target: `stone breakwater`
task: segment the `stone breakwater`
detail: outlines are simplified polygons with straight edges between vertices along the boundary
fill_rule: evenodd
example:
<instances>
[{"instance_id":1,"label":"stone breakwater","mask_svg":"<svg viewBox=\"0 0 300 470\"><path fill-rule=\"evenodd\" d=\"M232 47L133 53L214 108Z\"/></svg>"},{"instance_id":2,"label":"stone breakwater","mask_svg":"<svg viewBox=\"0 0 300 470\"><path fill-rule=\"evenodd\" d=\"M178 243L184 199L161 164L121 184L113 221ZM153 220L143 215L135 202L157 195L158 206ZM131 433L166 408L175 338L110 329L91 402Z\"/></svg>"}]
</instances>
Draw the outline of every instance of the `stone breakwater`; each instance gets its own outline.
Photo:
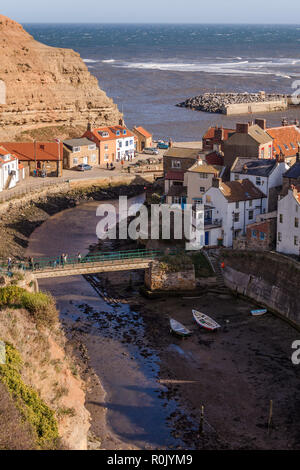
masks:
<instances>
[{"instance_id":1,"label":"stone breakwater","mask_svg":"<svg viewBox=\"0 0 300 470\"><path fill-rule=\"evenodd\" d=\"M253 93L206 93L188 99L176 105L176 106L189 108L195 110L213 113L232 114L232 112L228 112L229 109L232 109L232 105L245 105L245 111L240 107L241 112L252 112L246 107L249 105L258 103L259 104L269 104L270 102L277 103L282 103L282 106L287 107L287 96L280 94L266 94L265 92ZM237 107L237 111L239 112L239 108Z\"/></svg>"}]
</instances>

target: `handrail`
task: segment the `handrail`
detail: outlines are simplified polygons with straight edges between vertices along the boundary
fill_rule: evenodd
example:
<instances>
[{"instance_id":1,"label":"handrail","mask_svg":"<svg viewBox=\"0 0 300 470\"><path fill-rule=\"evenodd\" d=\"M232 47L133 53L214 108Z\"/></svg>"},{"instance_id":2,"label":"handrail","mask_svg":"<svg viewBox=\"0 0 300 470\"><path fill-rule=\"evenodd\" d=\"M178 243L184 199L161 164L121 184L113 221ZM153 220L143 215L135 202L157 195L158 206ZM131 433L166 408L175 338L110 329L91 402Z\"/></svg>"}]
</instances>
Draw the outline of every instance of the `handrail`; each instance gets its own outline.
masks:
<instances>
[{"instance_id":1,"label":"handrail","mask_svg":"<svg viewBox=\"0 0 300 470\"><path fill-rule=\"evenodd\" d=\"M153 249L148 250L146 249L137 249L135 250L130 250L107 252L103 252L96 254L88 254L83 257L79 257L78 255L68 256L65 260L62 255L51 257L34 257L12 263L0 262L0 267L4 267L8 271L13 268L17 268L26 271L39 271L59 268L63 269L66 266L79 266L83 264L87 264L104 263L110 261L117 261L135 259L155 259L164 255L163 250ZM176 250L171 250L167 253L172 255L179 252Z\"/></svg>"}]
</instances>

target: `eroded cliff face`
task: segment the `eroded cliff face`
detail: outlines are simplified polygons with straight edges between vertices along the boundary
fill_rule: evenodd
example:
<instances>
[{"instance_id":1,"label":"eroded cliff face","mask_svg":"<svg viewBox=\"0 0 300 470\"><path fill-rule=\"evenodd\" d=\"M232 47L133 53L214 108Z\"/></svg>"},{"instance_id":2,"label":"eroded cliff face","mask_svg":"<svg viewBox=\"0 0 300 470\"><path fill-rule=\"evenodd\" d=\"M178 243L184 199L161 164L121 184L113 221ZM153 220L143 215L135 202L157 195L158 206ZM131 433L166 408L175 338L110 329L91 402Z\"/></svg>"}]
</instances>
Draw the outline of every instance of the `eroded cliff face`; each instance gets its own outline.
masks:
<instances>
[{"instance_id":1,"label":"eroded cliff face","mask_svg":"<svg viewBox=\"0 0 300 470\"><path fill-rule=\"evenodd\" d=\"M121 117L117 107L109 97L99 88L97 78L92 76L78 54L72 50L50 47L38 42L17 23L0 14L0 78L6 85L6 104L0 104L0 139L5 140L23 132L38 128L51 126L54 130L53 137L57 137L60 131L65 138L63 129L58 130L61 126L80 130L85 129L88 121L98 126L116 124Z\"/></svg>"}]
</instances>

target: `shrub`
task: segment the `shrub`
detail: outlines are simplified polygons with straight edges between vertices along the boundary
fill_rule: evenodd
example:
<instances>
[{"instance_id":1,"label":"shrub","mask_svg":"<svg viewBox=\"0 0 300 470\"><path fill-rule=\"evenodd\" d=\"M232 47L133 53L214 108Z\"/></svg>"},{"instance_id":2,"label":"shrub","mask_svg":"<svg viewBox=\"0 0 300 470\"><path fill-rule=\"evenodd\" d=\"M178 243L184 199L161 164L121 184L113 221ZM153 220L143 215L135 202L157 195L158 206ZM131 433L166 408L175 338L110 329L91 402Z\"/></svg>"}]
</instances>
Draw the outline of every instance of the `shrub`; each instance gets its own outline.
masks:
<instances>
[{"instance_id":1,"label":"shrub","mask_svg":"<svg viewBox=\"0 0 300 470\"><path fill-rule=\"evenodd\" d=\"M24 289L14 285L0 288L0 307L10 307L25 308L34 318L37 324L51 327L58 319L58 313L56 309L55 302L52 296L44 292L33 293L29 292Z\"/></svg>"},{"instance_id":2,"label":"shrub","mask_svg":"<svg viewBox=\"0 0 300 470\"><path fill-rule=\"evenodd\" d=\"M32 427L37 444L42 447L55 447L59 438L57 422L55 418L54 413L43 401L35 390L23 382L21 375L22 360L18 351L10 344L6 342L6 363L0 366L0 380L7 388L10 394L13 398L16 406L23 417Z\"/></svg>"}]
</instances>

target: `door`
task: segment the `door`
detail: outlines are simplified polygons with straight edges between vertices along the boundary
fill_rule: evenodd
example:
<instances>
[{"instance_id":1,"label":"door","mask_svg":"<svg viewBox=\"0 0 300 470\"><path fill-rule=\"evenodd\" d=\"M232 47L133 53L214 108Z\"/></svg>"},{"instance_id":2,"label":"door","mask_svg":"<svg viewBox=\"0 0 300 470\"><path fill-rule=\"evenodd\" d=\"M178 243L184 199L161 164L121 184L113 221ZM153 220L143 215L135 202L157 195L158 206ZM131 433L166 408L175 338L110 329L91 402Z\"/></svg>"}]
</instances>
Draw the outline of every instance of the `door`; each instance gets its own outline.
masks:
<instances>
[{"instance_id":1,"label":"door","mask_svg":"<svg viewBox=\"0 0 300 470\"><path fill-rule=\"evenodd\" d=\"M84 157L83 158L83 162L84 164L88 164L88 157L86 156Z\"/></svg>"},{"instance_id":2,"label":"door","mask_svg":"<svg viewBox=\"0 0 300 470\"><path fill-rule=\"evenodd\" d=\"M208 246L209 244L209 231L206 231L205 234L205 245Z\"/></svg>"}]
</instances>

